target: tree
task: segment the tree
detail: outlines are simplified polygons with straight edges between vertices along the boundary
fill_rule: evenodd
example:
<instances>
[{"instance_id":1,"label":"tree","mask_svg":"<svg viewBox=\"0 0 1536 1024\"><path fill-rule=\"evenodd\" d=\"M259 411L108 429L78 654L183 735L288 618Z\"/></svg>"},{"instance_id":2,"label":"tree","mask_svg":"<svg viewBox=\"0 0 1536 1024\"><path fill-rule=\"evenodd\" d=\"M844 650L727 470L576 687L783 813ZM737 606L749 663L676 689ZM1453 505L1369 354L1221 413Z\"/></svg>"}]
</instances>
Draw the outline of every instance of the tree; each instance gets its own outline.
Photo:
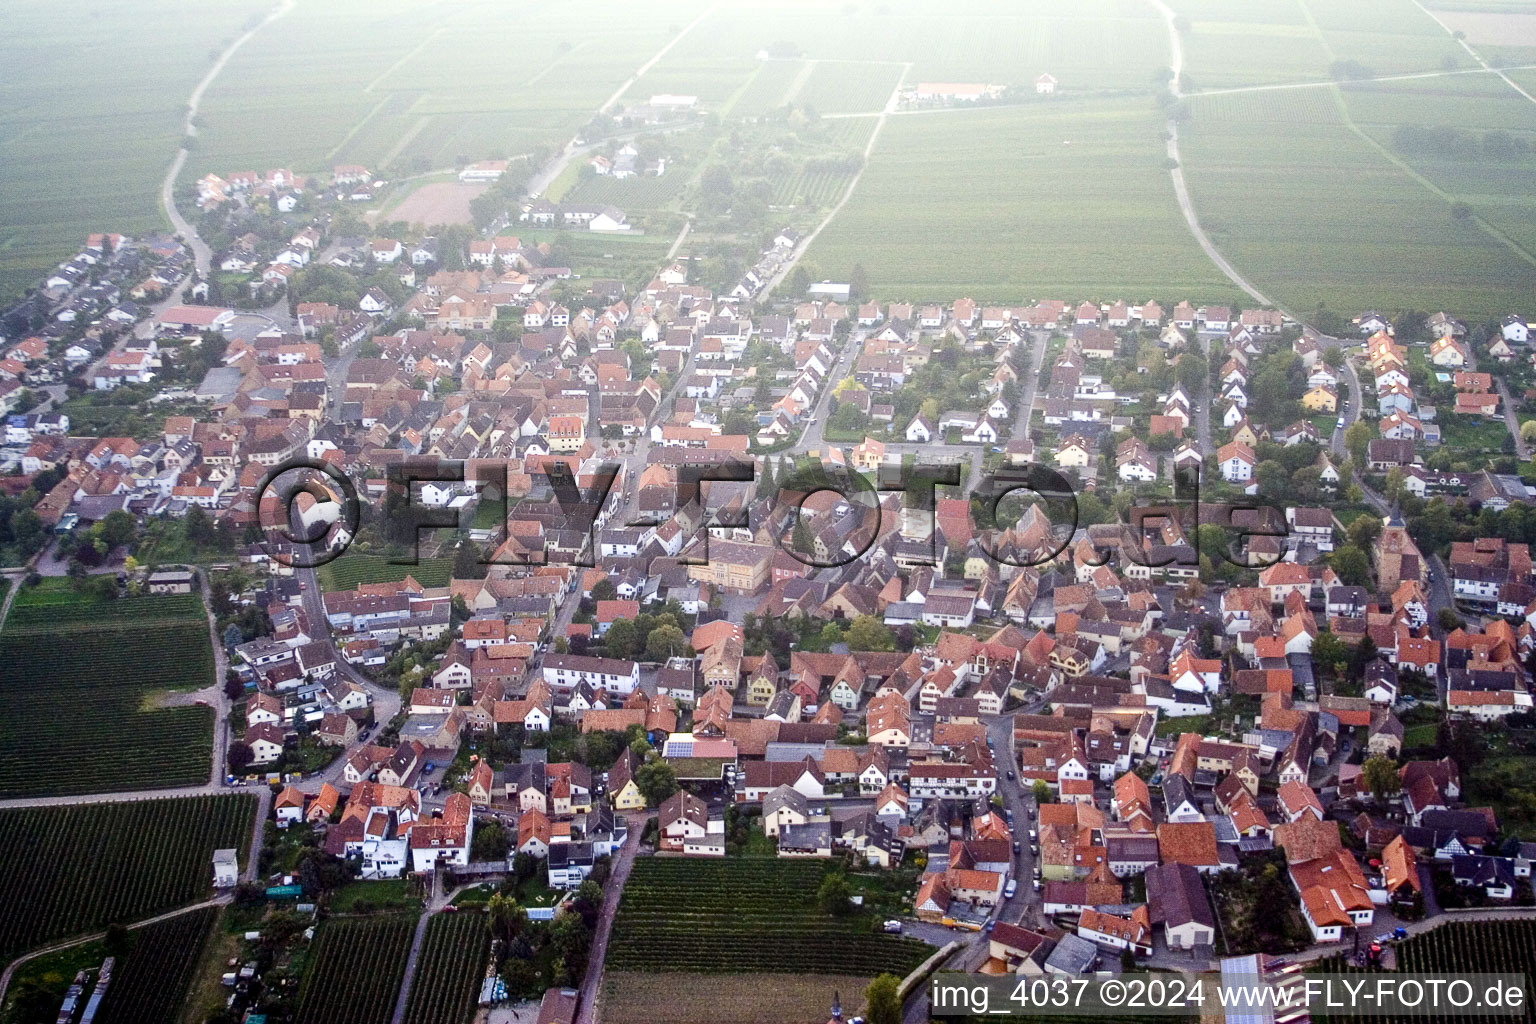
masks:
<instances>
[{"instance_id":1,"label":"tree","mask_svg":"<svg viewBox=\"0 0 1536 1024\"><path fill-rule=\"evenodd\" d=\"M1362 767L1362 777L1367 787L1378 802L1398 791L1401 786L1397 766L1393 760L1387 757L1378 755L1367 758Z\"/></svg>"},{"instance_id":2,"label":"tree","mask_svg":"<svg viewBox=\"0 0 1536 1024\"><path fill-rule=\"evenodd\" d=\"M1311 653L1314 664L1330 675L1339 673L1347 669L1349 654L1348 646L1335 634L1328 630L1321 630L1315 638Z\"/></svg>"},{"instance_id":3,"label":"tree","mask_svg":"<svg viewBox=\"0 0 1536 1024\"><path fill-rule=\"evenodd\" d=\"M850 650L889 652L896 650L895 635L879 618L872 615L861 615L854 619L847 631L847 640Z\"/></svg>"},{"instance_id":4,"label":"tree","mask_svg":"<svg viewBox=\"0 0 1536 1024\"><path fill-rule=\"evenodd\" d=\"M804 266L797 264L787 279L787 284L790 299L797 300L805 296L811 282L809 273Z\"/></svg>"},{"instance_id":5,"label":"tree","mask_svg":"<svg viewBox=\"0 0 1536 1024\"><path fill-rule=\"evenodd\" d=\"M110 547L115 548L130 543L137 533L137 525L134 517L127 512L119 509L108 513L100 523L101 535Z\"/></svg>"},{"instance_id":6,"label":"tree","mask_svg":"<svg viewBox=\"0 0 1536 1024\"><path fill-rule=\"evenodd\" d=\"M622 619L615 621L609 626L602 639L604 649L610 657L622 659L634 659L644 644L633 621Z\"/></svg>"},{"instance_id":7,"label":"tree","mask_svg":"<svg viewBox=\"0 0 1536 1024\"><path fill-rule=\"evenodd\" d=\"M107 926L103 941L104 952L113 957L122 957L128 952L131 946L131 933L123 923L113 922Z\"/></svg>"},{"instance_id":8,"label":"tree","mask_svg":"<svg viewBox=\"0 0 1536 1024\"><path fill-rule=\"evenodd\" d=\"M478 546L466 540L459 544L455 551L452 574L455 579L485 579L490 566L481 559Z\"/></svg>"},{"instance_id":9,"label":"tree","mask_svg":"<svg viewBox=\"0 0 1536 1024\"><path fill-rule=\"evenodd\" d=\"M637 786L650 807L655 807L678 791L675 772L671 765L659 758L642 764L636 771L634 777Z\"/></svg>"},{"instance_id":10,"label":"tree","mask_svg":"<svg viewBox=\"0 0 1536 1024\"><path fill-rule=\"evenodd\" d=\"M510 897L499 892L492 895L487 904L487 927L493 937L509 942L521 935L527 929L528 919L526 910Z\"/></svg>"},{"instance_id":11,"label":"tree","mask_svg":"<svg viewBox=\"0 0 1536 1024\"><path fill-rule=\"evenodd\" d=\"M1437 613L1437 623L1442 630L1449 632L1463 627L1464 622L1453 608L1441 608Z\"/></svg>"},{"instance_id":12,"label":"tree","mask_svg":"<svg viewBox=\"0 0 1536 1024\"><path fill-rule=\"evenodd\" d=\"M238 675L232 672L228 672L226 678L224 685L224 692L227 699L231 701L235 701L241 698L244 694L244 686Z\"/></svg>"},{"instance_id":13,"label":"tree","mask_svg":"<svg viewBox=\"0 0 1536 1024\"><path fill-rule=\"evenodd\" d=\"M792 532L791 542L795 551L803 555L809 556L814 554L814 539L807 520L802 516L797 515Z\"/></svg>"},{"instance_id":14,"label":"tree","mask_svg":"<svg viewBox=\"0 0 1536 1024\"><path fill-rule=\"evenodd\" d=\"M873 979L866 988L865 995L866 1008L865 1017L868 1024L900 1024L903 1018L901 1001L899 995L900 979L890 973L882 973Z\"/></svg>"},{"instance_id":15,"label":"tree","mask_svg":"<svg viewBox=\"0 0 1536 1024\"><path fill-rule=\"evenodd\" d=\"M231 649L243 642L243 634L239 626L232 622L225 630L222 637L224 645L227 649Z\"/></svg>"},{"instance_id":16,"label":"tree","mask_svg":"<svg viewBox=\"0 0 1536 1024\"><path fill-rule=\"evenodd\" d=\"M611 578L605 577L594 584L591 590L591 595L594 601L611 600L615 599L617 595L615 585Z\"/></svg>"},{"instance_id":17,"label":"tree","mask_svg":"<svg viewBox=\"0 0 1536 1024\"><path fill-rule=\"evenodd\" d=\"M1368 463L1368 451L1369 443L1375 436L1375 430L1366 420L1358 420L1345 429L1344 442L1353 462L1356 467L1365 467Z\"/></svg>"},{"instance_id":18,"label":"tree","mask_svg":"<svg viewBox=\"0 0 1536 1024\"><path fill-rule=\"evenodd\" d=\"M188 508L184 520L184 530L188 541L197 546L208 546L214 539L212 525L209 521L206 513L201 506L193 504Z\"/></svg>"},{"instance_id":19,"label":"tree","mask_svg":"<svg viewBox=\"0 0 1536 1024\"><path fill-rule=\"evenodd\" d=\"M1052 792L1050 786L1043 780L1038 779L1033 782L1031 789L1036 805L1050 803Z\"/></svg>"},{"instance_id":20,"label":"tree","mask_svg":"<svg viewBox=\"0 0 1536 1024\"><path fill-rule=\"evenodd\" d=\"M833 916L845 916L851 909L851 889L845 875L838 873L827 874L817 891L817 902L822 911Z\"/></svg>"},{"instance_id":21,"label":"tree","mask_svg":"<svg viewBox=\"0 0 1536 1024\"><path fill-rule=\"evenodd\" d=\"M232 774L243 773L252 763L254 759L254 752L250 746L244 742L237 740L229 745L226 755L226 763L229 770Z\"/></svg>"},{"instance_id":22,"label":"tree","mask_svg":"<svg viewBox=\"0 0 1536 1024\"><path fill-rule=\"evenodd\" d=\"M1367 557L1361 549L1352 545L1344 545L1335 550L1329 558L1329 564L1345 585L1370 586L1370 565Z\"/></svg>"},{"instance_id":23,"label":"tree","mask_svg":"<svg viewBox=\"0 0 1536 1024\"><path fill-rule=\"evenodd\" d=\"M1369 514L1356 517L1345 531L1349 538L1350 544L1363 551L1373 547L1382 530L1382 521L1377 517Z\"/></svg>"},{"instance_id":24,"label":"tree","mask_svg":"<svg viewBox=\"0 0 1536 1024\"><path fill-rule=\"evenodd\" d=\"M862 263L854 263L849 275L850 301L857 302L862 302L867 300L869 293L869 285L867 272Z\"/></svg>"},{"instance_id":25,"label":"tree","mask_svg":"<svg viewBox=\"0 0 1536 1024\"><path fill-rule=\"evenodd\" d=\"M687 640L681 629L675 626L662 625L654 628L646 639L645 652L650 660L660 662L681 654L688 648Z\"/></svg>"},{"instance_id":26,"label":"tree","mask_svg":"<svg viewBox=\"0 0 1536 1024\"><path fill-rule=\"evenodd\" d=\"M472 843L471 860L476 861L504 860L510 844L509 837L504 827L493 818L486 817L474 829Z\"/></svg>"},{"instance_id":27,"label":"tree","mask_svg":"<svg viewBox=\"0 0 1536 1024\"><path fill-rule=\"evenodd\" d=\"M1255 477L1260 492L1266 496L1277 497L1284 493L1289 483L1289 477L1283 465L1277 461L1271 460L1265 460L1258 463L1255 469Z\"/></svg>"}]
</instances>

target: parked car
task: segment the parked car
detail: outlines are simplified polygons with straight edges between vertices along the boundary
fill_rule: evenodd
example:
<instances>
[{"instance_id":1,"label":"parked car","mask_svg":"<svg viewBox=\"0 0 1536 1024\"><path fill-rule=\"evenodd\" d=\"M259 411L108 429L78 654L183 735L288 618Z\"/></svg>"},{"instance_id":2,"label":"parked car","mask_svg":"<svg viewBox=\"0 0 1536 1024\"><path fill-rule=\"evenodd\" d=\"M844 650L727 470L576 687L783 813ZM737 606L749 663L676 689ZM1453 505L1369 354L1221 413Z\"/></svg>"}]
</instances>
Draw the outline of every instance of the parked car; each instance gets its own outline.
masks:
<instances>
[{"instance_id":1,"label":"parked car","mask_svg":"<svg viewBox=\"0 0 1536 1024\"><path fill-rule=\"evenodd\" d=\"M885 933L900 934L903 929L903 925L901 921L893 919L884 922L883 927Z\"/></svg>"},{"instance_id":2,"label":"parked car","mask_svg":"<svg viewBox=\"0 0 1536 1024\"><path fill-rule=\"evenodd\" d=\"M1010 878L1005 885L1004 894L1005 898L1011 899L1017 892L1017 880Z\"/></svg>"}]
</instances>

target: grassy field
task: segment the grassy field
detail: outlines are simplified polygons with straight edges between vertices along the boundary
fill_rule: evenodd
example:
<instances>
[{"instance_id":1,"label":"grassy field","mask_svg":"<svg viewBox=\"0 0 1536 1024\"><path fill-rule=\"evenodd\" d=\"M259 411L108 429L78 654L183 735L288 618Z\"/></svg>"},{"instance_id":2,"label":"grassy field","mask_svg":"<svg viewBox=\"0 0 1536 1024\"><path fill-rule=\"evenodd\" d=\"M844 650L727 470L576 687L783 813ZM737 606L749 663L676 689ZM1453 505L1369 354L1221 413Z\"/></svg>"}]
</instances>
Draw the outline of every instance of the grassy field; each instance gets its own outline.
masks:
<instances>
[{"instance_id":1,"label":"grassy field","mask_svg":"<svg viewBox=\"0 0 1536 1024\"><path fill-rule=\"evenodd\" d=\"M1166 34L1156 12L1142 0L1081 0L1068 6L1048 0L977 0L941 8L915 0L833 6L814 0L791 2L745 0L713 8L708 18L634 86L639 96L675 85L703 95L727 60L735 61L737 84L747 83L756 73L756 53L777 42L791 45L805 58L824 60L888 61L912 66L906 81L987 82L1002 85L1024 85L1048 69L1068 90L1145 90L1155 69L1168 63ZM748 94L758 91L754 80Z\"/></svg>"},{"instance_id":2,"label":"grassy field","mask_svg":"<svg viewBox=\"0 0 1536 1024\"><path fill-rule=\"evenodd\" d=\"M844 279L855 262L862 262L877 296L943 300L967 294L978 300L1084 296L1118 297L1169 296L1216 300L1232 295L1232 288L1194 243L1175 203L1164 160L1161 126L1148 103L1141 101L1067 101L965 111L891 116L853 198L812 246L808 258L816 275Z\"/></svg>"},{"instance_id":3,"label":"grassy field","mask_svg":"<svg viewBox=\"0 0 1536 1024\"><path fill-rule=\"evenodd\" d=\"M321 924L311 949L298 996L297 1024L388 1024L397 998L416 921L415 915L396 914L357 918L333 918Z\"/></svg>"},{"instance_id":4,"label":"grassy field","mask_svg":"<svg viewBox=\"0 0 1536 1024\"><path fill-rule=\"evenodd\" d=\"M928 956L932 949L918 940L871 931L875 923L869 916L834 919L817 908L815 893L828 866L818 863L752 858L710 863L668 858L641 858L635 865L623 893L606 960L610 970L665 974L679 969L710 974L812 972L868 977L885 970L903 976Z\"/></svg>"},{"instance_id":5,"label":"grassy field","mask_svg":"<svg viewBox=\"0 0 1536 1024\"><path fill-rule=\"evenodd\" d=\"M814 1021L826 1018L834 992L839 995L846 1020L863 1010L863 992L870 978L821 973L709 975L678 973L661 975L606 971L600 996L601 1019L612 1024L782 1024L789 1021ZM704 1000L698 997L703 991L709 994Z\"/></svg>"},{"instance_id":6,"label":"grassy field","mask_svg":"<svg viewBox=\"0 0 1536 1024\"><path fill-rule=\"evenodd\" d=\"M231 847L240 850L243 861L255 808L255 798L246 794L175 799L0 810L0 855L14 868L0 877L0 904L8 908L0 918L0 958L67 936L98 929L111 922L132 922L208 896L211 889L213 849Z\"/></svg>"},{"instance_id":7,"label":"grassy field","mask_svg":"<svg viewBox=\"0 0 1536 1024\"><path fill-rule=\"evenodd\" d=\"M1427 307L1454 309L1470 319L1516 307L1536 282L1536 268L1471 220L1456 220L1450 202L1354 133L1330 88L1201 97L1192 101L1192 119L1181 134L1181 147L1194 204L1208 233L1227 258L1273 298L1303 311L1323 302L1336 309Z\"/></svg>"},{"instance_id":8,"label":"grassy field","mask_svg":"<svg viewBox=\"0 0 1536 1024\"><path fill-rule=\"evenodd\" d=\"M1376 142L1402 160L1429 183L1457 201L1465 202L1477 215L1527 253L1536 254L1536 160L1526 157L1499 159L1459 148L1430 152L1403 152L1394 147L1394 133L1402 126L1454 126L1480 139L1493 130L1536 145L1536 106L1494 75L1479 74L1404 81L1352 85L1342 92L1351 118Z\"/></svg>"},{"instance_id":9,"label":"grassy field","mask_svg":"<svg viewBox=\"0 0 1536 1024\"><path fill-rule=\"evenodd\" d=\"M174 1019L181 1006L207 940L220 911L218 907L207 907L134 931L129 953L115 964L110 986L97 1019L103 1024L161 1024Z\"/></svg>"},{"instance_id":10,"label":"grassy field","mask_svg":"<svg viewBox=\"0 0 1536 1024\"><path fill-rule=\"evenodd\" d=\"M214 683L214 661L201 597L194 595L128 598L115 601L89 600L73 592L68 581L58 578L17 594L0 640L0 797L55 795L178 786L206 782L210 768L213 710L202 706L154 708L153 695L160 691L198 689Z\"/></svg>"},{"instance_id":11,"label":"grassy field","mask_svg":"<svg viewBox=\"0 0 1536 1024\"><path fill-rule=\"evenodd\" d=\"M197 173L283 164L314 171L344 161L422 170L523 152L538 144L555 144L566 140L635 69L704 8L695 1L669 7L665 17L616 0L584 0L573 5L423 4L402 0L301 4L240 51L208 93L204 105L205 137L189 169ZM309 69L304 76L290 74L296 65Z\"/></svg>"},{"instance_id":12,"label":"grassy field","mask_svg":"<svg viewBox=\"0 0 1536 1024\"><path fill-rule=\"evenodd\" d=\"M477 913L437 914L429 921L425 941L406 1009L405 1024L463 1024L473 1011L486 965L489 941L484 917Z\"/></svg>"},{"instance_id":13,"label":"grassy field","mask_svg":"<svg viewBox=\"0 0 1536 1024\"><path fill-rule=\"evenodd\" d=\"M452 558L421 558L416 565L394 564L385 557L356 553L349 553L317 569L317 578L322 591L345 590L355 589L359 584L395 582L410 576L426 587L446 586L451 574Z\"/></svg>"},{"instance_id":14,"label":"grassy field","mask_svg":"<svg viewBox=\"0 0 1536 1024\"><path fill-rule=\"evenodd\" d=\"M151 0L130 6L96 4L61 19L56 5L40 0L21 0L6 7L6 31L0 35L0 64L9 70L0 80L0 299L12 298L57 262L74 254L90 231L116 231L138 235L168 226L158 207L158 187L178 144L183 108L190 91L211 64L211 54L236 36L244 23L269 9L265 0L236 0L212 6L188 0Z\"/></svg>"}]
</instances>

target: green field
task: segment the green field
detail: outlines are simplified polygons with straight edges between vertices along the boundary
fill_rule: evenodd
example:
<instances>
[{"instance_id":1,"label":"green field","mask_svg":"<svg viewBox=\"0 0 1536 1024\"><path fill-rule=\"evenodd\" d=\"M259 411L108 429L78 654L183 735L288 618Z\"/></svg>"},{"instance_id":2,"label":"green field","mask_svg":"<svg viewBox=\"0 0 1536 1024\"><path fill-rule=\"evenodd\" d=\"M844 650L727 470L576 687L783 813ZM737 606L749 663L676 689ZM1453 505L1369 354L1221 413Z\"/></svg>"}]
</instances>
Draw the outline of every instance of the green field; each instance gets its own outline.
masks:
<instances>
[{"instance_id":1,"label":"green field","mask_svg":"<svg viewBox=\"0 0 1536 1024\"><path fill-rule=\"evenodd\" d=\"M473 1011L487 962L489 936L483 915L471 913L436 914L428 924L426 937L409 998L405 1018L406 1024L465 1024Z\"/></svg>"},{"instance_id":2,"label":"green field","mask_svg":"<svg viewBox=\"0 0 1536 1024\"><path fill-rule=\"evenodd\" d=\"M574 5L413 3L408 0L340 0L322 4L300 4L266 29L236 55L206 95L203 110L204 131L188 169L195 174L283 165L302 170L327 170L335 162L356 162L416 171L525 152L536 145L561 143L587 121L619 84L704 8L694 1L668 7L666 17L616 0L586 0Z\"/></svg>"},{"instance_id":3,"label":"green field","mask_svg":"<svg viewBox=\"0 0 1536 1024\"><path fill-rule=\"evenodd\" d=\"M111 982L97 1018L102 1024L160 1024L175 1019L191 981L201 953L220 911L218 907L206 907L133 931L129 953L114 965Z\"/></svg>"},{"instance_id":4,"label":"green field","mask_svg":"<svg viewBox=\"0 0 1536 1024\"><path fill-rule=\"evenodd\" d=\"M236 0L211 6L187 0L152 0L131 6L94 4L61 19L57 5L40 0L20 0L6 7L6 31L0 35L0 64L9 70L0 80L0 299L9 300L61 260L74 255L90 232L111 230L137 236L169 226L158 206L158 187L177 149L186 97L211 64L211 54L233 39L247 22L271 6L259 0Z\"/></svg>"},{"instance_id":5,"label":"green field","mask_svg":"<svg viewBox=\"0 0 1536 1024\"><path fill-rule=\"evenodd\" d=\"M416 921L415 915L393 914L356 918L332 918L321 924L311 948L298 995L297 1024L388 1024L398 996Z\"/></svg>"},{"instance_id":6,"label":"green field","mask_svg":"<svg viewBox=\"0 0 1536 1024\"><path fill-rule=\"evenodd\" d=\"M828 866L821 863L750 857L717 862L664 858L639 858L626 883L605 960L611 970L646 973L685 971L708 974L813 972L870 976L885 971L904 976L933 951L918 940L871 931L874 923L867 915L835 919L818 908L815 895Z\"/></svg>"},{"instance_id":7,"label":"green field","mask_svg":"<svg viewBox=\"0 0 1536 1024\"><path fill-rule=\"evenodd\" d=\"M114 922L130 923L209 896L212 880L211 852L219 848L236 847L244 861L255 809L255 798L244 794L173 799L0 810L0 854L11 867L0 879L0 958L64 937L92 931Z\"/></svg>"},{"instance_id":8,"label":"green field","mask_svg":"<svg viewBox=\"0 0 1536 1024\"><path fill-rule=\"evenodd\" d=\"M0 798L115 791L200 784L209 778L214 710L205 706L154 707L154 694L169 690L194 690L214 684L214 662L202 600L196 595L125 598L111 602L75 594L67 579L47 581L17 594L0 639Z\"/></svg>"},{"instance_id":9,"label":"green field","mask_svg":"<svg viewBox=\"0 0 1536 1024\"><path fill-rule=\"evenodd\" d=\"M1161 125L1150 105L1137 101L1070 101L890 116L853 198L813 245L807 258L816 276L844 279L856 261L866 266L873 291L881 297L943 300L968 295L980 301L1091 295L1130 298L1157 295L1219 300L1234 290L1198 248L1178 210L1165 167Z\"/></svg>"},{"instance_id":10,"label":"green field","mask_svg":"<svg viewBox=\"0 0 1536 1024\"><path fill-rule=\"evenodd\" d=\"M395 582L410 576L425 587L440 587L448 584L452 568L452 558L421 558L416 565L397 564L389 561L387 557L355 553L348 553L316 570L319 584L323 592L355 589L359 584Z\"/></svg>"},{"instance_id":11,"label":"green field","mask_svg":"<svg viewBox=\"0 0 1536 1024\"><path fill-rule=\"evenodd\" d=\"M818 0L788 2L747 0L712 8L708 17L633 87L638 95L661 91L697 92L704 99L732 61L738 87L758 73L757 52L776 43L791 44L805 59L911 63L906 81L986 82L1005 86L1029 84L1042 71L1052 72L1067 90L1145 90L1155 69L1168 63L1166 36L1161 19L1145 0L1081 0L1068 6L1048 0L981 0L940 8L915 0L832 6ZM859 87L863 103L880 92L873 84ZM896 78L879 73L885 86L882 104ZM754 99L768 108L784 101L780 98ZM846 106L854 110L880 109L876 106ZM754 80L745 96L758 92ZM821 87L807 82L806 87L819 92ZM762 88L771 97L771 84Z\"/></svg>"},{"instance_id":12,"label":"green field","mask_svg":"<svg viewBox=\"0 0 1536 1024\"><path fill-rule=\"evenodd\" d=\"M1324 302L1334 309L1429 307L1453 309L1470 320L1516 307L1536 282L1536 267L1471 220L1454 219L1451 202L1354 132L1331 88L1199 97L1191 102L1192 118L1181 134L1181 150L1192 196L1203 225L1223 254L1271 298L1302 311Z\"/></svg>"}]
</instances>

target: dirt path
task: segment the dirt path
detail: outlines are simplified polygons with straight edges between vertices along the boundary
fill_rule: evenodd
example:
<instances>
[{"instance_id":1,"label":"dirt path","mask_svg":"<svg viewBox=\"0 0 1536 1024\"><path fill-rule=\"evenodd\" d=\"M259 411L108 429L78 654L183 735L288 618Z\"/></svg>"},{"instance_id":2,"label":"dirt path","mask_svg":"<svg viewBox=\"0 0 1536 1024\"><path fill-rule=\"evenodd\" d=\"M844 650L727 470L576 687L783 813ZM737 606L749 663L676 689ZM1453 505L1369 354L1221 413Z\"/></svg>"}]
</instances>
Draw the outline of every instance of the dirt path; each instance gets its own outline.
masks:
<instances>
[{"instance_id":1,"label":"dirt path","mask_svg":"<svg viewBox=\"0 0 1536 1024\"><path fill-rule=\"evenodd\" d=\"M16 971L24 964L34 959L82 944L103 939L106 931L99 931L54 944L26 953L10 962L0 976L0 1005L3 1005L7 989ZM126 925L129 930L136 930L191 912L231 902L232 896L228 894L163 913L159 915Z\"/></svg>"},{"instance_id":2,"label":"dirt path","mask_svg":"<svg viewBox=\"0 0 1536 1024\"><path fill-rule=\"evenodd\" d=\"M1179 149L1177 124L1170 119L1167 126L1168 137L1167 154L1170 164L1170 176L1178 204L1192 235L1205 253L1229 280L1260 304L1267 306L1275 305L1254 286L1239 274L1235 267L1221 254L1204 229L1194 208L1183 172ZM1183 69L1184 58L1182 44L1176 24L1176 14L1161 0L1148 0L1165 21L1169 38L1171 77L1169 88L1175 99L1182 98L1179 84Z\"/></svg>"},{"instance_id":3,"label":"dirt path","mask_svg":"<svg viewBox=\"0 0 1536 1024\"><path fill-rule=\"evenodd\" d=\"M813 230L794 249L775 275L764 286L761 293L765 296L770 295L789 274L814 241L827 227L853 196L865 172L882 130L889 116L895 111L904 81L912 66L909 62L903 65L904 69L884 109L880 112L863 152L861 166L851 179L841 198Z\"/></svg>"},{"instance_id":4,"label":"dirt path","mask_svg":"<svg viewBox=\"0 0 1536 1024\"><path fill-rule=\"evenodd\" d=\"M621 895L640 845L640 836L648 816L628 818L628 833L625 845L612 860L612 872L605 888L604 898L581 989L581 995L575 1024L595 1024L598 1018L596 1005L600 992L607 946Z\"/></svg>"},{"instance_id":5,"label":"dirt path","mask_svg":"<svg viewBox=\"0 0 1536 1024\"><path fill-rule=\"evenodd\" d=\"M280 4L259 23L236 39L222 52L209 70L194 88L188 99L183 124L183 136L194 137L199 133L195 120L205 93L236 52L268 24L288 13L296 4L296 0L281 0ZM184 144L179 147L162 185L161 196L164 209L175 230L192 247L198 272L206 277L211 264L211 251L177 209L174 198L174 185L186 161L188 150Z\"/></svg>"}]
</instances>

